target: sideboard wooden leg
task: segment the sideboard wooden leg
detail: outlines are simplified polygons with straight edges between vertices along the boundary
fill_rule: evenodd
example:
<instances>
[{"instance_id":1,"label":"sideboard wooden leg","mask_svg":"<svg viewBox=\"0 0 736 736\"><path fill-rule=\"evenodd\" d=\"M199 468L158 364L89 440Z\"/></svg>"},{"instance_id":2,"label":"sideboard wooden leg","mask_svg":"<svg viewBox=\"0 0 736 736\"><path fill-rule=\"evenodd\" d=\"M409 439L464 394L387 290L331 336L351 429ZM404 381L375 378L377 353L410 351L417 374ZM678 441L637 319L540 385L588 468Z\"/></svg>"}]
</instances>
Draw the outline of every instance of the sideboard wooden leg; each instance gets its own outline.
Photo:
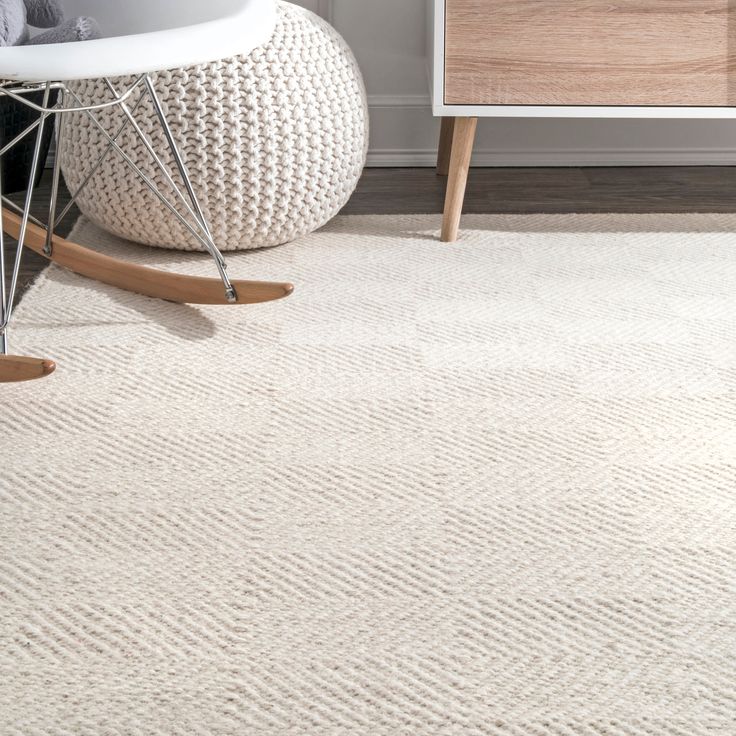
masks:
<instances>
[{"instance_id":1,"label":"sideboard wooden leg","mask_svg":"<svg viewBox=\"0 0 736 736\"><path fill-rule=\"evenodd\" d=\"M441 120L441 128L438 151L437 168L437 175L446 177L449 173L454 127L456 117L443 117Z\"/></svg>"},{"instance_id":2,"label":"sideboard wooden leg","mask_svg":"<svg viewBox=\"0 0 736 736\"><path fill-rule=\"evenodd\" d=\"M452 242L457 239L464 198L477 124L477 117L459 117L455 119L452 141L452 149L441 237L442 242Z\"/></svg>"}]
</instances>

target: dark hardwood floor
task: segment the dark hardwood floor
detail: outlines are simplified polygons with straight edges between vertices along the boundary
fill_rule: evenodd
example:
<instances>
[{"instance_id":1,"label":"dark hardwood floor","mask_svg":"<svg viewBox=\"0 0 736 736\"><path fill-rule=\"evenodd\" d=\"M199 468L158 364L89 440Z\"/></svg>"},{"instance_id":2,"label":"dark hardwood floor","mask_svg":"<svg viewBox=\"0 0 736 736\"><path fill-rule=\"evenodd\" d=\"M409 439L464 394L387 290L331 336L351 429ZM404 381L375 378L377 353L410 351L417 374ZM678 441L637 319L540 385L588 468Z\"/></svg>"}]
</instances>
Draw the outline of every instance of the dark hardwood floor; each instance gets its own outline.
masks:
<instances>
[{"instance_id":1,"label":"dark hardwood floor","mask_svg":"<svg viewBox=\"0 0 736 736\"><path fill-rule=\"evenodd\" d=\"M464 213L480 213L697 212L717 212L736 211L736 167L608 167L604 168L475 168L470 171ZM426 168L406 168L402 169L367 169L353 197L344 210L343 214L364 214L437 213L443 211L445 179L436 176L434 170Z\"/></svg>"},{"instance_id":2,"label":"dark hardwood floor","mask_svg":"<svg viewBox=\"0 0 736 736\"><path fill-rule=\"evenodd\" d=\"M477 168L471 170L464 212L475 213L706 212L736 212L736 167L624 167L618 168ZM445 179L438 177L431 168L382 168L366 169L354 195L343 210L342 214L402 214L441 213L444 201ZM19 294L23 293L45 265L45 260L31 252L25 252L20 273ZM51 175L46 172L35 199L34 214L45 222ZM65 219L59 234L67 235L78 214L75 207ZM14 255L14 242L6 241L11 266ZM62 193L62 203L69 200L65 188Z\"/></svg>"}]
</instances>

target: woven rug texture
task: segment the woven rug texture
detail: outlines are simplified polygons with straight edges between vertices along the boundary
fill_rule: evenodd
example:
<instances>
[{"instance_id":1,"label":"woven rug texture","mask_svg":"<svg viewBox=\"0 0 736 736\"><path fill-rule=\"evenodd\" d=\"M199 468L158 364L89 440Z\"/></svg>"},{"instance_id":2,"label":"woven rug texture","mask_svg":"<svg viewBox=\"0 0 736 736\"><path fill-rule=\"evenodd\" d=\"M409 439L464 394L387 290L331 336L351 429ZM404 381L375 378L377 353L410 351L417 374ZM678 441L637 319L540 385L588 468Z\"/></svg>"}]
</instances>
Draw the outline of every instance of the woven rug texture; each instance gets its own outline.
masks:
<instances>
[{"instance_id":1,"label":"woven rug texture","mask_svg":"<svg viewBox=\"0 0 736 736\"><path fill-rule=\"evenodd\" d=\"M736 725L736 216L730 215L467 216L459 244L440 244L436 216L339 217L319 232L286 246L230 256L233 277L294 281L297 290L289 300L249 307L196 307L160 302L96 283L52 266L23 298L10 337L12 352L56 359L58 371L46 380L0 388L0 734L16 736L198 735L319 736L734 736ZM213 276L207 255L149 249L120 241L81 220L73 239L146 264Z\"/></svg>"}]
</instances>

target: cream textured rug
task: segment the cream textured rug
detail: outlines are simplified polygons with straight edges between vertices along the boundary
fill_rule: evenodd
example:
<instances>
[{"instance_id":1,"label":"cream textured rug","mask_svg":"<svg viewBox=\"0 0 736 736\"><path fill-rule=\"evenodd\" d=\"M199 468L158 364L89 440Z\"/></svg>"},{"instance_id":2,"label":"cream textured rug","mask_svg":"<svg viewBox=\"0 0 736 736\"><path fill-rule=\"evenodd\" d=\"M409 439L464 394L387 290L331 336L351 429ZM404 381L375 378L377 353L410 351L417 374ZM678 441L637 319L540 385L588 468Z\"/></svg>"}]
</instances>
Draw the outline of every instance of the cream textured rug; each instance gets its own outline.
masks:
<instances>
[{"instance_id":1,"label":"cream textured rug","mask_svg":"<svg viewBox=\"0 0 736 736\"><path fill-rule=\"evenodd\" d=\"M298 244L231 257L234 276L293 280L298 288L290 300L247 308L176 306L125 293L51 268L23 299L12 336L13 349L56 359L59 371L46 381L2 388L0 551L0 733L18 735L251 735L734 736L736 722L736 215L468 217L460 244L436 242L437 217L343 217ZM212 273L206 256L149 250L106 239L105 248L145 262ZM99 230L83 222L75 235L81 242L103 242Z\"/></svg>"}]
</instances>

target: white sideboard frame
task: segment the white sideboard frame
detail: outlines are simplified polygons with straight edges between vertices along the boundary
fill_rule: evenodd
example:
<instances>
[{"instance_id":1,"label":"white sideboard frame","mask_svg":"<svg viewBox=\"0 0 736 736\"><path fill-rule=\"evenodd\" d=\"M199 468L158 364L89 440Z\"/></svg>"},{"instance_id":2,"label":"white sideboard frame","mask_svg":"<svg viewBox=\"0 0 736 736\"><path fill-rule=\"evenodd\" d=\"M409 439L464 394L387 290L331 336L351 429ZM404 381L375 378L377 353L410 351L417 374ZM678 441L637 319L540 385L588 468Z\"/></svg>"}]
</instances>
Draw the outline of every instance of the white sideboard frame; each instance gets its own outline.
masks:
<instances>
[{"instance_id":1,"label":"white sideboard frame","mask_svg":"<svg viewBox=\"0 0 736 736\"><path fill-rule=\"evenodd\" d=\"M428 34L428 66L433 114L438 117L500 117L555 118L690 119L727 119L736 118L736 107L698 107L618 106L486 105L448 105L444 104L445 58L445 22L446 0L427 0Z\"/></svg>"}]
</instances>

